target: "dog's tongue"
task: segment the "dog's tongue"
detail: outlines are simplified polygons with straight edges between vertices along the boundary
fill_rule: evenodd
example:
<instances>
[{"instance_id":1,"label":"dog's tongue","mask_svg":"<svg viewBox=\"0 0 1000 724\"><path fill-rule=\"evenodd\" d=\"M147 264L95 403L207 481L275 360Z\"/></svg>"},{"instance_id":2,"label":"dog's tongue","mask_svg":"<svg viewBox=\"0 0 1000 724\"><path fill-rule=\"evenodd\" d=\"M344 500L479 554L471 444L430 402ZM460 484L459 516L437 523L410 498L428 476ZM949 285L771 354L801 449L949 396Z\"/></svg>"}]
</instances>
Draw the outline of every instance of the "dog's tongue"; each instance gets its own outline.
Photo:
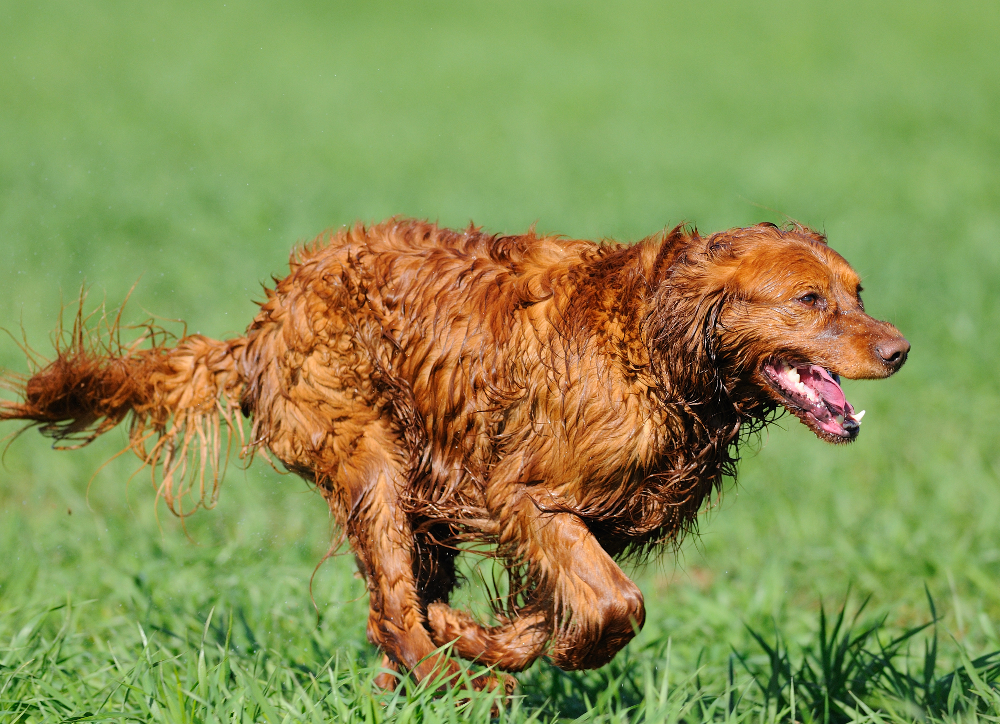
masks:
<instances>
[{"instance_id":1,"label":"dog's tongue","mask_svg":"<svg viewBox=\"0 0 1000 724\"><path fill-rule=\"evenodd\" d=\"M798 372L803 383L818 393L833 414L846 416L853 414L853 408L847 400L845 395L839 384L827 370L817 365L809 365L807 369L799 368Z\"/></svg>"}]
</instances>

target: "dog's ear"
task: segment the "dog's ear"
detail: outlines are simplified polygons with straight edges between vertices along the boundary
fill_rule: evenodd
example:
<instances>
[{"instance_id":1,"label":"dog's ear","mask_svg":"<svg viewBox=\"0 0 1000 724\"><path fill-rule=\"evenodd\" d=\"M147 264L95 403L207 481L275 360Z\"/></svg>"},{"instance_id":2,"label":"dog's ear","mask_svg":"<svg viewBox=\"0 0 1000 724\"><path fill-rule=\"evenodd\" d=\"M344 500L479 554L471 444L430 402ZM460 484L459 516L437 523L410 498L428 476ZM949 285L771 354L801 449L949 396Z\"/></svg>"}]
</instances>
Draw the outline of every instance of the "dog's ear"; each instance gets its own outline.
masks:
<instances>
[{"instance_id":1,"label":"dog's ear","mask_svg":"<svg viewBox=\"0 0 1000 724\"><path fill-rule=\"evenodd\" d=\"M705 250L706 254L710 259L715 260L732 255L733 251L731 240L723 234L716 234L710 238Z\"/></svg>"},{"instance_id":2,"label":"dog's ear","mask_svg":"<svg viewBox=\"0 0 1000 724\"><path fill-rule=\"evenodd\" d=\"M743 254L746 250L749 238L748 229L732 229L728 231L718 232L706 237L703 252L708 261L717 263L732 259Z\"/></svg>"},{"instance_id":3,"label":"dog's ear","mask_svg":"<svg viewBox=\"0 0 1000 724\"><path fill-rule=\"evenodd\" d=\"M649 242L658 243L657 252L648 276L650 286L654 288L666 277L672 265L680 258L684 257L689 250L701 239L696 227L685 224L680 224L667 231L661 232L658 236L649 237Z\"/></svg>"},{"instance_id":4,"label":"dog's ear","mask_svg":"<svg viewBox=\"0 0 1000 724\"><path fill-rule=\"evenodd\" d=\"M703 317L702 336L702 344L704 352L713 365L717 364L718 335L720 330L720 320L724 308L729 302L729 297L724 288L708 301Z\"/></svg>"}]
</instances>

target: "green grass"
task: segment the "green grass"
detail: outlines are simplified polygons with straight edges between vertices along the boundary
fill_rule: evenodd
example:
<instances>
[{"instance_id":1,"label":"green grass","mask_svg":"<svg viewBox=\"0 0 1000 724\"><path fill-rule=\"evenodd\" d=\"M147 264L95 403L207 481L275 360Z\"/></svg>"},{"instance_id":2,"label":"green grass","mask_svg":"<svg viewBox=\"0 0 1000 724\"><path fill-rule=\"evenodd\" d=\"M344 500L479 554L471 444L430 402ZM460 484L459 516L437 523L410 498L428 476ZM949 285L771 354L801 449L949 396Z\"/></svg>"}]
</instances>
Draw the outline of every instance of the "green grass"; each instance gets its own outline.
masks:
<instances>
[{"instance_id":1,"label":"green grass","mask_svg":"<svg viewBox=\"0 0 1000 724\"><path fill-rule=\"evenodd\" d=\"M684 220L711 230L789 216L822 229L863 276L868 310L897 324L914 344L911 359L897 378L848 385L849 397L868 414L860 440L848 448L825 447L792 419L770 429L741 465L740 481L703 517L701 537L637 575L649 608L645 630L612 664L597 672L565 674L541 662L526 673L502 721L837 721L996 720L1000 608L1000 128L1000 19L995 2L685 3L316 3L186 2L155 4L0 1L0 324L44 352L61 307L86 283L93 301L120 302L135 283L126 318L184 319L189 329L218 337L244 330L263 281L284 271L289 246L340 224L406 214L506 231L538 228L591 238L634 239ZM488 695L443 695L411 685L390 696L372 690L378 659L363 637L367 601L349 555L332 558L316 574L311 605L308 579L334 535L322 500L300 481L256 463L246 472L231 468L217 509L180 522L156 506L148 481L125 456L100 467L125 441L117 431L82 452L54 454L34 432L11 444L0 470L0 721L485 721L494 703ZM22 352L12 339L0 344L0 366L24 371Z\"/></svg>"}]
</instances>

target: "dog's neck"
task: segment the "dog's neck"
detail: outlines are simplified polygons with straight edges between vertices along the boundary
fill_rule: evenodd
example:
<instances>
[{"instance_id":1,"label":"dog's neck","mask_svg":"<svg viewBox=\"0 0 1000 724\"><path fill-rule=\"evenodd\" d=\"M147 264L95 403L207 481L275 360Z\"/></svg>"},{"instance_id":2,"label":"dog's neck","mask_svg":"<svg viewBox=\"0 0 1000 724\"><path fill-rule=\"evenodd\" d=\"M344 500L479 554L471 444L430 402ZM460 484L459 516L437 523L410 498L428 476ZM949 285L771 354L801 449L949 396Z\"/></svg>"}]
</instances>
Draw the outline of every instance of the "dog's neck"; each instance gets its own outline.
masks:
<instances>
[{"instance_id":1,"label":"dog's neck","mask_svg":"<svg viewBox=\"0 0 1000 724\"><path fill-rule=\"evenodd\" d=\"M608 479L595 479L580 491L587 498L572 501L585 515L606 546L624 542L624 549L609 552L615 555L651 550L661 541L678 538L695 526L697 514L711 490L719 488L724 477L735 475L736 446L744 419L739 402L732 399L723 364L714 351L714 325L722 300L721 289L707 295L697 276L697 237L675 229L661 238L649 239L630 247L607 248L580 271L575 292L561 319L564 335L590 334L606 364L617 368L609 378L623 385L617 393L638 401L638 405L623 404L619 425L635 428L632 447L602 453L618 459L602 467Z\"/></svg>"}]
</instances>

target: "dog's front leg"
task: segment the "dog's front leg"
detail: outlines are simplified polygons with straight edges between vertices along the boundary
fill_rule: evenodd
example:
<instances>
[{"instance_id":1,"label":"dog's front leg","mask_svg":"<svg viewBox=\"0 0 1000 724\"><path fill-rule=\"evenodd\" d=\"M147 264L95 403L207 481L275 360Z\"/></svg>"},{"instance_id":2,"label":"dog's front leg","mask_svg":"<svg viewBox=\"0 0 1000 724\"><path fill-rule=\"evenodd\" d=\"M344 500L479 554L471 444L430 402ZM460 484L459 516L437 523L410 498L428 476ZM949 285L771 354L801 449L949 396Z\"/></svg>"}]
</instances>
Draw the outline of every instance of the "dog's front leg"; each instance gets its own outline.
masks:
<instances>
[{"instance_id":1,"label":"dog's front leg","mask_svg":"<svg viewBox=\"0 0 1000 724\"><path fill-rule=\"evenodd\" d=\"M567 512L550 512L534 498L532 487L524 487L512 498L506 512L510 516L503 528L501 544L516 547L518 559L527 565L536 587L532 607L546 608L552 632L548 655L557 666L566 670L597 668L607 663L635 636L645 621L643 597L639 589L621 570L578 516Z\"/></svg>"},{"instance_id":2,"label":"dog's front leg","mask_svg":"<svg viewBox=\"0 0 1000 724\"><path fill-rule=\"evenodd\" d=\"M510 671L520 671L546 652L558 667L569 670L602 667L632 639L645 620L643 597L637 586L618 567L579 517L569 512L553 512L532 496L542 489L534 486L497 484L491 487L489 506L500 527L500 549L515 565L526 565L530 591L527 604L497 626L480 626L470 615L438 601L427 606L428 623L439 646L452 641L458 655Z\"/></svg>"}]
</instances>

